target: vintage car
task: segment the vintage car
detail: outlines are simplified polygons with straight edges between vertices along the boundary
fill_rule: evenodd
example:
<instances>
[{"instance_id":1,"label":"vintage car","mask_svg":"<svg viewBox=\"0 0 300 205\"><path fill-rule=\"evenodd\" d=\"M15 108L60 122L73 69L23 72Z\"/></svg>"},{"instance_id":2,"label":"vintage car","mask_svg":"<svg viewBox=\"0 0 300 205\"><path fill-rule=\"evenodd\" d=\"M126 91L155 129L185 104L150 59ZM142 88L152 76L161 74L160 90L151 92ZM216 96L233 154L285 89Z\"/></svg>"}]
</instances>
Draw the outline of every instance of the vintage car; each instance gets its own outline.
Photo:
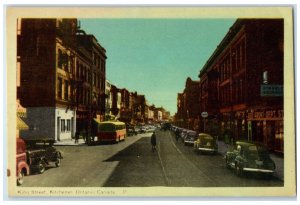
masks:
<instances>
[{"instance_id":1,"label":"vintage car","mask_svg":"<svg viewBox=\"0 0 300 205\"><path fill-rule=\"evenodd\" d=\"M18 186L22 185L24 181L24 176L30 174L30 169L28 164L27 163L26 158L27 160L26 153L26 145L24 141L20 138L16 138L16 166L17 184Z\"/></svg>"},{"instance_id":2,"label":"vintage car","mask_svg":"<svg viewBox=\"0 0 300 205\"><path fill-rule=\"evenodd\" d=\"M56 148L52 146L52 142L44 141L29 141L31 142L26 141L27 145L27 150L26 154L27 158L27 163L32 171L35 171L41 174L46 170L46 166L50 165L51 163L56 165L54 166L59 167L60 167L61 163L61 159L63 158L60 152L56 150Z\"/></svg>"},{"instance_id":3,"label":"vintage car","mask_svg":"<svg viewBox=\"0 0 300 205\"><path fill-rule=\"evenodd\" d=\"M254 143L241 141L236 141L234 148L228 151L225 156L225 161L227 168L231 168L235 170L235 172L238 176L242 176L246 172L251 172L262 173L266 174L271 177L275 170L275 165L274 161L270 157L267 148L263 145L258 143Z\"/></svg>"},{"instance_id":4,"label":"vintage car","mask_svg":"<svg viewBox=\"0 0 300 205\"><path fill-rule=\"evenodd\" d=\"M197 136L197 132L193 131L189 131L185 134L184 141L184 145L193 145L195 140Z\"/></svg>"},{"instance_id":5,"label":"vintage car","mask_svg":"<svg viewBox=\"0 0 300 205\"><path fill-rule=\"evenodd\" d=\"M128 126L126 127L127 135L130 136L137 135L137 132L135 127L133 126Z\"/></svg>"},{"instance_id":6,"label":"vintage car","mask_svg":"<svg viewBox=\"0 0 300 205\"><path fill-rule=\"evenodd\" d=\"M212 136L206 133L199 133L194 142L194 150L197 154L204 153L211 153L216 154L218 151L218 145L215 137Z\"/></svg>"}]
</instances>

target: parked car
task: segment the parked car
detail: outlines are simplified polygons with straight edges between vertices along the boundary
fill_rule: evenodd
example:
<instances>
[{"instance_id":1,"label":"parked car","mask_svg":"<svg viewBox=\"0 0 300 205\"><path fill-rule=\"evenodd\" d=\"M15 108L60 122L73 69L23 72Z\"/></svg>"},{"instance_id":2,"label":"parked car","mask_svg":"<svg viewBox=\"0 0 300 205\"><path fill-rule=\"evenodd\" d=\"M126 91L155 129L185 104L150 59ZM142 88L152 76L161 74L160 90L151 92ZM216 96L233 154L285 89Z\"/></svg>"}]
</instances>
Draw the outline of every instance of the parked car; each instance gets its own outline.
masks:
<instances>
[{"instance_id":1,"label":"parked car","mask_svg":"<svg viewBox=\"0 0 300 205\"><path fill-rule=\"evenodd\" d=\"M146 133L147 130L146 129L144 126L140 126L136 128L137 133Z\"/></svg>"},{"instance_id":2,"label":"parked car","mask_svg":"<svg viewBox=\"0 0 300 205\"><path fill-rule=\"evenodd\" d=\"M128 126L126 127L127 131L127 134L128 136L137 135L137 132L134 126Z\"/></svg>"},{"instance_id":3,"label":"parked car","mask_svg":"<svg viewBox=\"0 0 300 205\"><path fill-rule=\"evenodd\" d=\"M198 154L203 152L206 153L212 153L216 154L218 151L218 147L217 143L216 138L206 133L199 133L195 141L194 142L194 151Z\"/></svg>"},{"instance_id":4,"label":"parked car","mask_svg":"<svg viewBox=\"0 0 300 205\"><path fill-rule=\"evenodd\" d=\"M193 131L188 131L185 136L184 139L184 145L193 145L195 140L197 136L197 132Z\"/></svg>"},{"instance_id":5,"label":"parked car","mask_svg":"<svg viewBox=\"0 0 300 205\"><path fill-rule=\"evenodd\" d=\"M20 138L16 138L16 169L17 185L19 186L23 184L24 180L24 176L30 174L30 169L28 163L27 165L26 156L26 145L24 141Z\"/></svg>"},{"instance_id":6,"label":"parked car","mask_svg":"<svg viewBox=\"0 0 300 205\"><path fill-rule=\"evenodd\" d=\"M250 172L263 173L268 176L272 176L275 170L275 162L271 159L267 149L265 146L259 143L254 143L241 141L237 141L234 148L226 152L225 158L225 162L227 167L235 170L235 172L238 176L242 176L246 172Z\"/></svg>"},{"instance_id":7,"label":"parked car","mask_svg":"<svg viewBox=\"0 0 300 205\"><path fill-rule=\"evenodd\" d=\"M61 163L61 159L63 158L60 152L56 150L56 148L52 146L52 142L46 141L29 141L31 142L26 142L27 144L27 153L26 151L27 159L27 163L32 171L36 171L41 174L46 170L46 166L50 165L51 163L56 165L54 166L59 167L60 167Z\"/></svg>"},{"instance_id":8,"label":"parked car","mask_svg":"<svg viewBox=\"0 0 300 205\"><path fill-rule=\"evenodd\" d=\"M181 130L179 135L182 141L183 141L186 134L189 130L185 129L183 129Z\"/></svg>"},{"instance_id":9,"label":"parked car","mask_svg":"<svg viewBox=\"0 0 300 205\"><path fill-rule=\"evenodd\" d=\"M156 128L155 126L151 125L147 125L146 127L145 125L146 131L147 132L155 132Z\"/></svg>"}]
</instances>

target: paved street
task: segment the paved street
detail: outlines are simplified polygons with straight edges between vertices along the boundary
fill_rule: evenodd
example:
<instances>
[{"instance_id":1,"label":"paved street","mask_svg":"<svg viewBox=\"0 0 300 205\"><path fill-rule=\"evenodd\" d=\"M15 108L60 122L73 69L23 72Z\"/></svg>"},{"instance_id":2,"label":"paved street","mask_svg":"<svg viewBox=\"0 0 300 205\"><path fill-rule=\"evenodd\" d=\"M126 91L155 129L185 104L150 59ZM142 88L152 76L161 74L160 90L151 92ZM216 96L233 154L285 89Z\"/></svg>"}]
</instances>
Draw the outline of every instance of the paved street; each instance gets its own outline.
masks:
<instances>
[{"instance_id":1,"label":"paved street","mask_svg":"<svg viewBox=\"0 0 300 205\"><path fill-rule=\"evenodd\" d=\"M150 133L127 137L125 141L115 144L110 144L91 146L57 146L57 149L61 151L64 158L61 167L57 168L53 167L49 168L45 173L27 176L23 186L29 187L33 186L38 187L124 187L138 187L159 186L182 187L236 187L283 186L283 182L275 177L268 179L258 176L249 175L242 177L237 177L232 170L228 170L225 166L222 155L197 155L190 146L184 146L182 142L176 141L172 133L168 131L157 131L157 150L153 152L150 145Z\"/></svg>"}]
</instances>

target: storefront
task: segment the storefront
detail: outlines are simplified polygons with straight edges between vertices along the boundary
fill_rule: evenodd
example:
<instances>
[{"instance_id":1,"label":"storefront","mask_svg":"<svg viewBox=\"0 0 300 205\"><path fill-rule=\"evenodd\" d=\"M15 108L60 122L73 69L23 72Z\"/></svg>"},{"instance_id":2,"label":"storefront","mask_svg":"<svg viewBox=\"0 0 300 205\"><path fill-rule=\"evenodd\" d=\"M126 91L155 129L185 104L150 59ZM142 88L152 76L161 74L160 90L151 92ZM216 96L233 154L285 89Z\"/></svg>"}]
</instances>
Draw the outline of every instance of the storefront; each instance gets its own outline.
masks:
<instances>
[{"instance_id":1,"label":"storefront","mask_svg":"<svg viewBox=\"0 0 300 205\"><path fill-rule=\"evenodd\" d=\"M247 113L248 135L248 140L253 141L260 142L266 145L270 150L283 153L284 149L284 128L283 121L284 113L282 109L266 110L268 109L261 109L259 110L252 110Z\"/></svg>"}]
</instances>

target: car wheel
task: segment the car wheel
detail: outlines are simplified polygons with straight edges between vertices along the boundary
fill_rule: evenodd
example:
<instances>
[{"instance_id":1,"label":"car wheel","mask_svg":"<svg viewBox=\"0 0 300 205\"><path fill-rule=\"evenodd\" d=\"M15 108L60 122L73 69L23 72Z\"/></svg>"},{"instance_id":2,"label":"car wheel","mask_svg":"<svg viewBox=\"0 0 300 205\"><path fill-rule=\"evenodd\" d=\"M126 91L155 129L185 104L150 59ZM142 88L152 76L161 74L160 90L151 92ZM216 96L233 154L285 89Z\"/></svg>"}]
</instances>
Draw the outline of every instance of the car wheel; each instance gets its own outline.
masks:
<instances>
[{"instance_id":1,"label":"car wheel","mask_svg":"<svg viewBox=\"0 0 300 205\"><path fill-rule=\"evenodd\" d=\"M44 173L45 169L45 163L42 161L40 161L38 165L38 173L40 174Z\"/></svg>"},{"instance_id":2,"label":"car wheel","mask_svg":"<svg viewBox=\"0 0 300 205\"><path fill-rule=\"evenodd\" d=\"M235 171L236 175L240 177L243 176L243 171L241 166L237 164L235 166Z\"/></svg>"},{"instance_id":3,"label":"car wheel","mask_svg":"<svg viewBox=\"0 0 300 205\"><path fill-rule=\"evenodd\" d=\"M17 185L19 186L23 184L24 180L24 172L22 171L20 171L17 177Z\"/></svg>"},{"instance_id":4,"label":"car wheel","mask_svg":"<svg viewBox=\"0 0 300 205\"><path fill-rule=\"evenodd\" d=\"M55 163L56 167L60 167L61 163L61 159L59 157Z\"/></svg>"}]
</instances>

